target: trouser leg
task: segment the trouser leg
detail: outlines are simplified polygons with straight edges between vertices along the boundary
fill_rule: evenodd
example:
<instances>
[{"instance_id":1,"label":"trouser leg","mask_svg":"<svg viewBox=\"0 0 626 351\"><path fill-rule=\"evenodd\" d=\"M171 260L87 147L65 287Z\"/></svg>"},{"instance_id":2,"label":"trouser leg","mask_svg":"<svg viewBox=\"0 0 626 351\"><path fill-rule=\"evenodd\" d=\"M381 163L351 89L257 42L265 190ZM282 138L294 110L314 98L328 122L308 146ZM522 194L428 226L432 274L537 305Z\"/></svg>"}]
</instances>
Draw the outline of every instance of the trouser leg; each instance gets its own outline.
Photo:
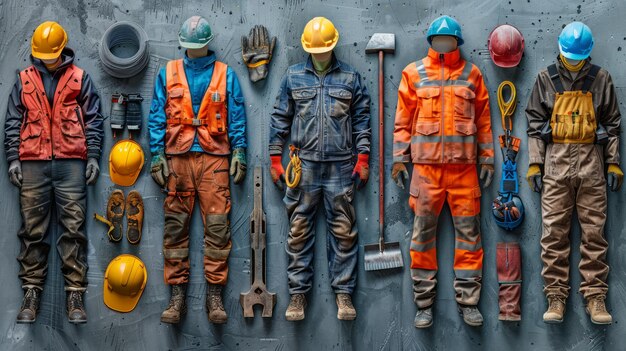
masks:
<instances>
[{"instance_id":1,"label":"trouser leg","mask_svg":"<svg viewBox=\"0 0 626 351\"><path fill-rule=\"evenodd\" d=\"M496 267L498 276L499 290L499 320L516 321L521 320L521 310L520 306L521 292L521 283L522 279L521 270L521 255L519 243L498 243L496 253Z\"/></svg>"},{"instance_id":2,"label":"trouser leg","mask_svg":"<svg viewBox=\"0 0 626 351\"><path fill-rule=\"evenodd\" d=\"M195 198L195 187L192 180L191 153L182 155L168 157L170 173L167 183L168 193L164 203L164 220L165 224L163 242L164 272L164 277L166 284L171 285L183 284L189 282L189 226Z\"/></svg>"},{"instance_id":3,"label":"trouser leg","mask_svg":"<svg viewBox=\"0 0 626 351\"><path fill-rule=\"evenodd\" d=\"M230 223L228 218L231 206L229 183L228 157L200 154L195 167L195 174L198 185L198 197L204 225L204 267L206 280L212 284L225 285L228 277L228 257L232 246L231 239Z\"/></svg>"},{"instance_id":4,"label":"trouser leg","mask_svg":"<svg viewBox=\"0 0 626 351\"><path fill-rule=\"evenodd\" d=\"M322 191L319 181L319 168L323 166L317 162L302 160L302 173L300 182L296 188L287 188L283 201L286 207L290 222L290 229L286 245L286 250L289 262L287 268L290 294L306 293L311 289L313 276L314 240L314 225L315 215Z\"/></svg>"},{"instance_id":5,"label":"trouser leg","mask_svg":"<svg viewBox=\"0 0 626 351\"><path fill-rule=\"evenodd\" d=\"M57 241L57 249L62 261L62 269L65 279L66 290L82 291L86 290L88 265L86 260L87 238L85 231L86 199L85 160L53 160L52 165L53 185L57 211L62 230Z\"/></svg>"},{"instance_id":6,"label":"trouser leg","mask_svg":"<svg viewBox=\"0 0 626 351\"><path fill-rule=\"evenodd\" d=\"M47 262L50 245L47 233L51 215L52 190L51 167L51 161L22 161L23 182L20 191L20 208L22 219L22 225L17 235L21 244L20 252L17 258L20 265L19 274L24 289L31 288L43 289L47 272Z\"/></svg>"},{"instance_id":7,"label":"trouser leg","mask_svg":"<svg viewBox=\"0 0 626 351\"><path fill-rule=\"evenodd\" d=\"M454 267L455 279L454 284L456 300L459 304L468 305L475 305L479 303L482 281L483 253L480 230L480 204L481 192L475 165L451 165L446 168L447 198L451 210L455 231L455 244Z\"/></svg>"},{"instance_id":8,"label":"trouser leg","mask_svg":"<svg viewBox=\"0 0 626 351\"><path fill-rule=\"evenodd\" d=\"M415 214L412 237L410 248L411 264L411 275L413 282L414 300L419 309L431 306L435 299L437 281L436 277L438 268L437 262L436 239L438 218L445 199L445 190L442 183L443 166L437 165L426 165L414 164L410 188L409 205Z\"/></svg>"},{"instance_id":9,"label":"trouser leg","mask_svg":"<svg viewBox=\"0 0 626 351\"><path fill-rule=\"evenodd\" d=\"M356 217L354 208L352 204L353 196L353 183L351 176L353 167L352 162L348 161L326 163L322 179L327 227L327 255L331 285L335 293L343 293L352 294L356 285L358 255Z\"/></svg>"}]
</instances>

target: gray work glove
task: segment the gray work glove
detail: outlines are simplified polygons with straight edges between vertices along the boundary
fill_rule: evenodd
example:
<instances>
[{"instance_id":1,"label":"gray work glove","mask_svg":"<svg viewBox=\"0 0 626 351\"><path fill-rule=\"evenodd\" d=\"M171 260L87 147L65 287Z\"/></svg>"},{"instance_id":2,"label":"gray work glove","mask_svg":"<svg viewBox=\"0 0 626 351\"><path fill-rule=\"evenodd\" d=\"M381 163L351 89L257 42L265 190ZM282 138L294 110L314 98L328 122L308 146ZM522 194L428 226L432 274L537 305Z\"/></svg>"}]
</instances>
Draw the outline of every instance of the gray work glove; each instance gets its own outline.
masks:
<instances>
[{"instance_id":1,"label":"gray work glove","mask_svg":"<svg viewBox=\"0 0 626 351\"><path fill-rule=\"evenodd\" d=\"M19 160L14 160L10 162L8 172L10 181L13 185L17 187L21 187L23 178L22 173L21 161L18 159Z\"/></svg>"},{"instance_id":2,"label":"gray work glove","mask_svg":"<svg viewBox=\"0 0 626 351\"><path fill-rule=\"evenodd\" d=\"M98 160L95 158L89 158L87 162L85 175L86 179L86 185L91 185L95 184L96 181L100 171Z\"/></svg>"},{"instance_id":3,"label":"gray work glove","mask_svg":"<svg viewBox=\"0 0 626 351\"><path fill-rule=\"evenodd\" d=\"M396 185L402 189L406 189L405 188L404 182L409 178L409 175L406 166L403 164L405 163L397 162L393 164L392 169L392 175L391 173L392 178Z\"/></svg>"},{"instance_id":4,"label":"gray work glove","mask_svg":"<svg viewBox=\"0 0 626 351\"><path fill-rule=\"evenodd\" d=\"M168 178L170 173L165 154L162 149L153 155L151 162L151 176L156 183L161 187L165 187Z\"/></svg>"},{"instance_id":5,"label":"gray work glove","mask_svg":"<svg viewBox=\"0 0 626 351\"><path fill-rule=\"evenodd\" d=\"M247 168L246 163L246 156L244 148L235 148L232 154L230 169L230 175L233 176L233 180L235 184L241 183L245 177Z\"/></svg>"},{"instance_id":6,"label":"gray work glove","mask_svg":"<svg viewBox=\"0 0 626 351\"><path fill-rule=\"evenodd\" d=\"M489 187L492 182L494 173L494 166L490 164L483 164L482 166L481 164L480 178L483 182L483 186L484 188Z\"/></svg>"},{"instance_id":7,"label":"gray work glove","mask_svg":"<svg viewBox=\"0 0 626 351\"><path fill-rule=\"evenodd\" d=\"M248 68L249 78L252 82L256 82L260 80L265 79L268 73L268 66L272 57L272 53L276 43L276 36L270 40L267 28L261 25L255 25L250 31L248 37L242 36L241 41L243 61Z\"/></svg>"}]
</instances>

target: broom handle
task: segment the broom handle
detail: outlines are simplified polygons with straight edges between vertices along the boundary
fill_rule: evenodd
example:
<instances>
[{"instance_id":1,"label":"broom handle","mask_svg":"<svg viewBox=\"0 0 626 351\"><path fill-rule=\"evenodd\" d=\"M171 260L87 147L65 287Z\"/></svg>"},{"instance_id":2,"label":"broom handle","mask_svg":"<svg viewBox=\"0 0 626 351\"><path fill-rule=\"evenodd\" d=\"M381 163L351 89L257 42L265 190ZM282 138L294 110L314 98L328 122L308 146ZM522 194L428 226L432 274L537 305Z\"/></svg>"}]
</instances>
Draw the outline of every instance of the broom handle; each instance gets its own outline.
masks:
<instances>
[{"instance_id":1,"label":"broom handle","mask_svg":"<svg viewBox=\"0 0 626 351\"><path fill-rule=\"evenodd\" d=\"M385 174L384 165L384 90L384 67L383 63L384 57L384 53L381 49L379 52L379 77L378 81L379 89L378 95L379 95L378 107L379 117L379 237L379 249L382 253L384 246L384 179L385 181L384 172Z\"/></svg>"}]
</instances>

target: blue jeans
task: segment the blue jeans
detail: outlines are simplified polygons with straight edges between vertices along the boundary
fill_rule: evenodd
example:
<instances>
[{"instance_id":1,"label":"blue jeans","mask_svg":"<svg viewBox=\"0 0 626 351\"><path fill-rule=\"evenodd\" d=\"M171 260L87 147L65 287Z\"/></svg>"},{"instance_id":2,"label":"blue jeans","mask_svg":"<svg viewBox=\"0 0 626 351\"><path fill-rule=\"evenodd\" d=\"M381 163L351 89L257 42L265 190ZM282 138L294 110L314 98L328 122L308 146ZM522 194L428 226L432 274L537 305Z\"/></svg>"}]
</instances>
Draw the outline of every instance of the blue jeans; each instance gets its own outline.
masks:
<instances>
[{"instance_id":1,"label":"blue jeans","mask_svg":"<svg viewBox=\"0 0 626 351\"><path fill-rule=\"evenodd\" d=\"M308 292L312 287L315 231L314 226L315 216L320 200L323 196L327 227L327 255L332 288L337 293L345 293L352 294L356 284L356 268L358 256L357 231L355 224L355 212L351 203L353 199L353 182L351 178L353 167L352 160L332 162L317 162L302 160L302 175L298 186L293 189L287 188L284 200L290 221L290 230L286 248L289 259L288 269L289 291L291 295Z\"/></svg>"}]
</instances>

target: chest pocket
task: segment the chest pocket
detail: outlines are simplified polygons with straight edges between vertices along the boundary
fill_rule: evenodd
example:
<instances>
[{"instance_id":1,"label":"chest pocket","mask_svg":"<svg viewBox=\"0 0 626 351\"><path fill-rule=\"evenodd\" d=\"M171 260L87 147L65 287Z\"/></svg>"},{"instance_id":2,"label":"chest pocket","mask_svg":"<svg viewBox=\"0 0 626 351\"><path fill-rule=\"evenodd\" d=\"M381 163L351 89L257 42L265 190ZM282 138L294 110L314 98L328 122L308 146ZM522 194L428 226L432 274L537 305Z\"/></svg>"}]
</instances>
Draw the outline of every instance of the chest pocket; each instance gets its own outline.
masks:
<instances>
[{"instance_id":1,"label":"chest pocket","mask_svg":"<svg viewBox=\"0 0 626 351\"><path fill-rule=\"evenodd\" d=\"M466 87L453 87L454 95L455 95L454 102L454 116L455 120L473 121L475 117L475 99L476 95L472 90Z\"/></svg>"},{"instance_id":2,"label":"chest pocket","mask_svg":"<svg viewBox=\"0 0 626 351\"><path fill-rule=\"evenodd\" d=\"M183 101L184 93L185 89L181 88L171 88L167 93L167 99L166 106L165 110L167 118L183 118Z\"/></svg>"},{"instance_id":3,"label":"chest pocket","mask_svg":"<svg viewBox=\"0 0 626 351\"><path fill-rule=\"evenodd\" d=\"M227 125L226 120L227 116L226 105L226 96L216 91L212 91L210 94L210 110L209 131L211 135L224 135L227 131Z\"/></svg>"},{"instance_id":4,"label":"chest pocket","mask_svg":"<svg viewBox=\"0 0 626 351\"><path fill-rule=\"evenodd\" d=\"M328 94L330 97L330 108L331 106L330 116L337 118L341 118L346 117L350 115L350 109L352 97L352 92L346 89L338 88L331 88L328 90Z\"/></svg>"},{"instance_id":5,"label":"chest pocket","mask_svg":"<svg viewBox=\"0 0 626 351\"><path fill-rule=\"evenodd\" d=\"M432 120L440 118L441 108L441 102L439 98L441 92L441 88L437 87L425 87L423 88L419 88L416 93L418 98L418 113L417 118L425 121Z\"/></svg>"},{"instance_id":6,"label":"chest pocket","mask_svg":"<svg viewBox=\"0 0 626 351\"><path fill-rule=\"evenodd\" d=\"M311 118L315 115L316 109L316 100L315 98L317 93L316 89L299 89L292 91L292 98L294 101L295 114L303 119L307 119Z\"/></svg>"}]
</instances>

